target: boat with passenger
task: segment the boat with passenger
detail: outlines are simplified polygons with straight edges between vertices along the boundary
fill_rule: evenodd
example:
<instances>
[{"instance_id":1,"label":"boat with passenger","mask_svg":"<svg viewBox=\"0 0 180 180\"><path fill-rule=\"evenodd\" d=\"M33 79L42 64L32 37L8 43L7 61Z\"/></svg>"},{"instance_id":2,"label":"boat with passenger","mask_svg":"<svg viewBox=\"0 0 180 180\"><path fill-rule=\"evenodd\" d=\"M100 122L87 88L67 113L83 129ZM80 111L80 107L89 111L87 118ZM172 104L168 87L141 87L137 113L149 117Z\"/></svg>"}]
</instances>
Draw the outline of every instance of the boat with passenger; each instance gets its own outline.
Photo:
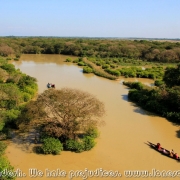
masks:
<instances>
[{"instance_id":1,"label":"boat with passenger","mask_svg":"<svg viewBox=\"0 0 180 180\"><path fill-rule=\"evenodd\" d=\"M47 84L47 88L55 88L55 84L49 83Z\"/></svg>"},{"instance_id":2,"label":"boat with passenger","mask_svg":"<svg viewBox=\"0 0 180 180\"><path fill-rule=\"evenodd\" d=\"M178 161L180 161L180 157L179 157L176 152L175 154L173 149L170 151L160 146L162 145L159 143L155 144L148 141L147 141L149 146L162 154L169 157Z\"/></svg>"}]
</instances>

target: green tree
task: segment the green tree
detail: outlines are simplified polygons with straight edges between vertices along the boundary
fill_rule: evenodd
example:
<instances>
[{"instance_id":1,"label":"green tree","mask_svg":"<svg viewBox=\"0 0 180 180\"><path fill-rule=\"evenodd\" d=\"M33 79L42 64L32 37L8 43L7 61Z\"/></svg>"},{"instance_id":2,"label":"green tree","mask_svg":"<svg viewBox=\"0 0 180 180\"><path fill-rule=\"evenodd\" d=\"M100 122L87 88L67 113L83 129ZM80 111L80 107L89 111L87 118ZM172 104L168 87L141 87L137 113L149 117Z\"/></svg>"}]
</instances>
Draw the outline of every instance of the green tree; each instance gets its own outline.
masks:
<instances>
[{"instance_id":1,"label":"green tree","mask_svg":"<svg viewBox=\"0 0 180 180\"><path fill-rule=\"evenodd\" d=\"M165 81L166 85L170 87L175 86L180 86L180 64L178 64L178 66L176 68L170 67L166 69L165 74L163 80Z\"/></svg>"}]
</instances>

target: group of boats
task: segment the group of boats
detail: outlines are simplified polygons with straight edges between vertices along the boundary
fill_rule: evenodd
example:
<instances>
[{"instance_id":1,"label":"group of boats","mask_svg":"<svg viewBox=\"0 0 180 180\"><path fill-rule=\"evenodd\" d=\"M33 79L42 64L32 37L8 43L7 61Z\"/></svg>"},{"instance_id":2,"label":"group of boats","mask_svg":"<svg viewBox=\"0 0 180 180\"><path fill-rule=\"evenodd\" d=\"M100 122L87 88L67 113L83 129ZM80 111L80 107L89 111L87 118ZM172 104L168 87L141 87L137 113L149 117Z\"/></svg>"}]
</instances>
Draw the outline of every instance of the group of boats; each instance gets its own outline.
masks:
<instances>
[{"instance_id":1,"label":"group of boats","mask_svg":"<svg viewBox=\"0 0 180 180\"><path fill-rule=\"evenodd\" d=\"M170 158L175 159L175 160L180 161L180 157L178 157L177 153L174 153L173 150L171 151L168 150L162 147L161 147L159 143L155 144L151 143L152 142L147 141L149 146L157 151L162 154Z\"/></svg>"},{"instance_id":2,"label":"group of boats","mask_svg":"<svg viewBox=\"0 0 180 180\"><path fill-rule=\"evenodd\" d=\"M49 83L47 84L47 88L55 88L55 84Z\"/></svg>"}]
</instances>

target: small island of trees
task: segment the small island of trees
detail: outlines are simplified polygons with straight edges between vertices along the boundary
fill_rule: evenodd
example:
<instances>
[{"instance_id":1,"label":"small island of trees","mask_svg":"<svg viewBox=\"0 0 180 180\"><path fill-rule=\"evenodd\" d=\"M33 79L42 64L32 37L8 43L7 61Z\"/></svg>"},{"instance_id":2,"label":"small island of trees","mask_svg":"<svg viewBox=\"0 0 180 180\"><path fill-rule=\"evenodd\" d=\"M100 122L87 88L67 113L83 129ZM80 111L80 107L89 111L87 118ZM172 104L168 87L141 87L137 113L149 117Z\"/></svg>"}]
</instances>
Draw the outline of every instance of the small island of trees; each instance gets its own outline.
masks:
<instances>
[{"instance_id":1,"label":"small island of trees","mask_svg":"<svg viewBox=\"0 0 180 180\"><path fill-rule=\"evenodd\" d=\"M101 118L105 112L103 103L89 93L74 89L62 88L64 89L58 90L50 89L45 91L39 95L36 101L32 101L27 105L22 114L21 123L27 124L36 127L36 129L39 133L39 137L43 145L36 148L39 153L50 154L59 154L63 149L78 152L87 151L94 147L95 143L94 139L98 136L98 132L97 127L103 124Z\"/></svg>"}]
</instances>

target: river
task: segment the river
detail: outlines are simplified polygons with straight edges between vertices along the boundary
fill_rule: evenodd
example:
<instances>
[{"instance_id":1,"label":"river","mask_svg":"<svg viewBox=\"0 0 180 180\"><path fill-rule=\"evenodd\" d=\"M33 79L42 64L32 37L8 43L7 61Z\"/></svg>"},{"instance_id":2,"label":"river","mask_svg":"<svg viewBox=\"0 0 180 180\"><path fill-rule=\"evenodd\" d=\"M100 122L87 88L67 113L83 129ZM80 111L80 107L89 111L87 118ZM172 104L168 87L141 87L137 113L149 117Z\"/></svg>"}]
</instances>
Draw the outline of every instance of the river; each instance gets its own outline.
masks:
<instances>
[{"instance_id":1,"label":"river","mask_svg":"<svg viewBox=\"0 0 180 180\"><path fill-rule=\"evenodd\" d=\"M65 178L61 177L60 179L68 179L68 173L78 170L94 170L102 168L104 170L119 171L122 175L121 179L127 179L124 174L125 170L141 170L155 171L170 170L175 171L180 169L180 164L174 160L164 156L152 149L145 143L148 141L155 143L160 142L163 146L170 150L173 148L176 151L180 153L180 143L178 135L179 127L172 124L165 119L145 111L127 100L128 88L121 84L124 78L114 81L99 77L92 74L82 74L82 68L72 63L63 62L68 56L54 55L22 55L20 61L14 61L13 64L23 72L38 79L39 93L43 92L46 88L46 83L54 83L57 89L64 88L62 87L74 88L86 91L94 95L105 104L106 113L103 118L106 124L99 128L100 132L100 136L97 140L97 145L90 151L81 153L65 152L64 151L59 155L55 156L51 155L38 155L32 152L27 151L31 146L24 148L16 141L12 141L7 148L6 154L11 163L16 169L18 168L27 174L27 178L17 178L27 180L32 179L28 173L30 168L37 168L45 173L45 169L54 170L60 169L67 172L67 177ZM153 83L153 80L143 79L129 79L135 81L137 80L149 84ZM93 177L89 179L113 179L110 177ZM44 174L42 178L38 177L35 179L48 179ZM155 179L152 177L148 177L144 179ZM72 179L84 179L80 177ZM156 177L156 179L161 179L160 177Z\"/></svg>"}]
</instances>

